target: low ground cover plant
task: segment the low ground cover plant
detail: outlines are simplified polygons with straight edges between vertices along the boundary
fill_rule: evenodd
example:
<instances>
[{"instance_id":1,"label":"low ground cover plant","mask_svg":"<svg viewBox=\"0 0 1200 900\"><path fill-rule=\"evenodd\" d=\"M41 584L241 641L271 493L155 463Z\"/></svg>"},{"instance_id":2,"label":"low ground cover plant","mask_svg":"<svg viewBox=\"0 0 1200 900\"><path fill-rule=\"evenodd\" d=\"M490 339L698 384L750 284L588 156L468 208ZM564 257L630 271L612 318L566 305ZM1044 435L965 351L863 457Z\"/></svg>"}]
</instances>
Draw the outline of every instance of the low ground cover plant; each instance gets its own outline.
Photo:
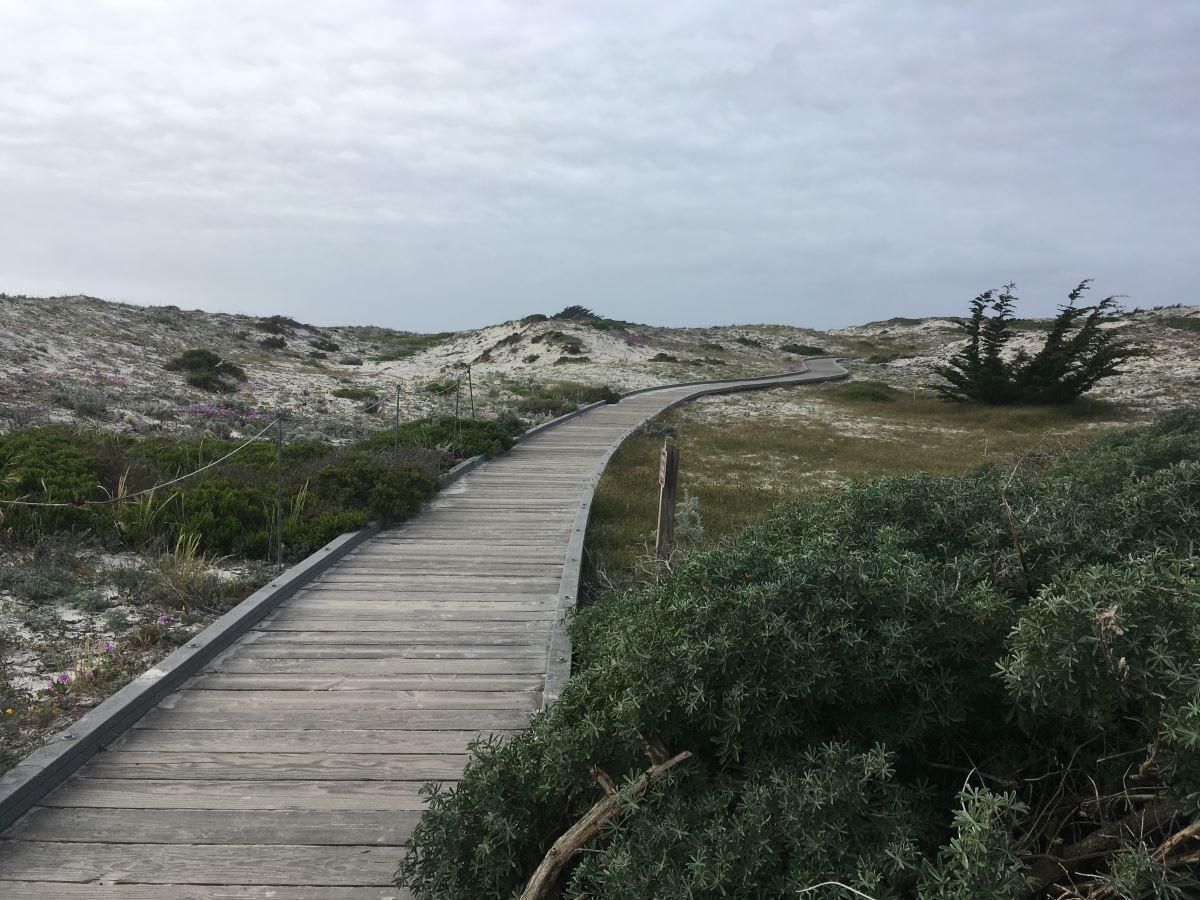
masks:
<instances>
[{"instance_id":1,"label":"low ground cover plant","mask_svg":"<svg viewBox=\"0 0 1200 900\"><path fill-rule=\"evenodd\" d=\"M1200 858L1200 610L1200 413L1192 411L1113 435L1042 470L984 467L967 475L889 477L788 505L718 548L693 555L657 583L608 595L580 612L572 626L577 668L558 702L511 741L482 740L457 787L427 789L430 801L396 877L419 898L514 897L557 838L610 790L626 791L662 752L692 754L622 811L565 873L561 895L572 898L845 897L833 880L873 898L937 900L1197 896Z\"/></svg>"}]
</instances>

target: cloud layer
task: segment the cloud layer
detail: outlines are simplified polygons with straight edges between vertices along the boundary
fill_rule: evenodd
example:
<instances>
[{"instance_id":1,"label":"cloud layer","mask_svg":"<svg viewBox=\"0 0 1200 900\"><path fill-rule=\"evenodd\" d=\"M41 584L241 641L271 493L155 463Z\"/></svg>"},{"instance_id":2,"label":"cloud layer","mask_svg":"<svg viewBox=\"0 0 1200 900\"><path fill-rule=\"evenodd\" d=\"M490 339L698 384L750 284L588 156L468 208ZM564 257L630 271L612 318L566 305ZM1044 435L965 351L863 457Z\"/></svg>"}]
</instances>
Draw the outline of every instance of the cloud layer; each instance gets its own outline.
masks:
<instances>
[{"instance_id":1,"label":"cloud layer","mask_svg":"<svg viewBox=\"0 0 1200 900\"><path fill-rule=\"evenodd\" d=\"M43 0L0 5L0 291L86 292L124 299L423 329L469 326L580 302L617 317L674 324L773 320L826 327L893 315L957 312L977 290L1015 278L1031 312L1047 311L1084 275L1142 305L1193 301L1200 216L1200 6L1191 0L1029 2L714 2L385 2Z\"/></svg>"}]
</instances>

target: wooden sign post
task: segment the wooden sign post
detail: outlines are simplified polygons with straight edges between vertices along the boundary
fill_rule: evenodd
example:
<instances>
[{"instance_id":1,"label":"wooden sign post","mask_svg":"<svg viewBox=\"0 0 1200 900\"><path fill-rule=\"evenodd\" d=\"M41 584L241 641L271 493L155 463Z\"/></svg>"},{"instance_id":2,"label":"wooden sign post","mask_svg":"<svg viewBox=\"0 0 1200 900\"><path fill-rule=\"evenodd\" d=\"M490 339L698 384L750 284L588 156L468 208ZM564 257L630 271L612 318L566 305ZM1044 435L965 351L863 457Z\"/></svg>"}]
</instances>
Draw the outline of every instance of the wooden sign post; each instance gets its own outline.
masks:
<instances>
[{"instance_id":1,"label":"wooden sign post","mask_svg":"<svg viewBox=\"0 0 1200 900\"><path fill-rule=\"evenodd\" d=\"M674 523L678 481L678 449L674 444L664 443L661 456L659 477L660 489L660 496L656 542L656 557L659 562L664 562L670 558L673 548Z\"/></svg>"}]
</instances>

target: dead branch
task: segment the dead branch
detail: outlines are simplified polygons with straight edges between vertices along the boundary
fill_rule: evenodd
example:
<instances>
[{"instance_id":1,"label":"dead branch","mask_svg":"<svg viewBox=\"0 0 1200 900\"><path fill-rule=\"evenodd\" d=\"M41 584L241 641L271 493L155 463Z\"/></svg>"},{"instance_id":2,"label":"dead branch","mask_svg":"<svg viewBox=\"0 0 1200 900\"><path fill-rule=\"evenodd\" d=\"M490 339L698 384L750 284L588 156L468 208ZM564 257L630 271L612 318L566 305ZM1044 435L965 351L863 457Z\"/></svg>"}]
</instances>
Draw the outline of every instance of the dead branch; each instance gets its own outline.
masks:
<instances>
[{"instance_id":1,"label":"dead branch","mask_svg":"<svg viewBox=\"0 0 1200 900\"><path fill-rule=\"evenodd\" d=\"M642 797L651 784L676 765L690 758L692 754L686 751L652 764L626 791L616 792L610 777L596 766L592 768L593 778L605 789L605 795L579 820L555 841L526 885L520 900L545 900L550 897L564 868L575 854L598 835L606 823L616 815L627 802ZM661 743L655 742L652 759L662 747Z\"/></svg>"},{"instance_id":2,"label":"dead branch","mask_svg":"<svg viewBox=\"0 0 1200 900\"><path fill-rule=\"evenodd\" d=\"M1071 876L1078 863L1115 851L1132 840L1141 840L1143 836L1168 825L1179 816L1179 809L1169 801L1161 800L1146 805L1116 821L1108 823L1077 842L1063 849L1057 857L1040 859L1029 870L1035 886L1030 895L1035 896L1056 881Z\"/></svg>"}]
</instances>

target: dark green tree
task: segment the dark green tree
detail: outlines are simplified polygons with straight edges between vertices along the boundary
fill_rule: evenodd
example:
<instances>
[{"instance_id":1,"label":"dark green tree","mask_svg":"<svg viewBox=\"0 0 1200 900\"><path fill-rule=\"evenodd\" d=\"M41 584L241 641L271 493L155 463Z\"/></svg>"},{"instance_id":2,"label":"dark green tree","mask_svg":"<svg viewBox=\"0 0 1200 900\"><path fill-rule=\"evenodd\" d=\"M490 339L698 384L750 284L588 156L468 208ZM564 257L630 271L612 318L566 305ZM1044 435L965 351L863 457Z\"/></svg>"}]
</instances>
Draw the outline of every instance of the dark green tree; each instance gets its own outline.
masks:
<instances>
[{"instance_id":1,"label":"dark green tree","mask_svg":"<svg viewBox=\"0 0 1200 900\"><path fill-rule=\"evenodd\" d=\"M1004 352L1012 336L1013 309L1016 299L1014 284L980 294L971 303L971 317L961 325L968 338L967 343L946 365L934 370L945 381L933 387L945 399L993 404L1021 403L1066 405L1091 389L1099 380L1119 373L1121 364L1127 359L1145 354L1116 327L1123 314L1116 296L1110 296L1093 305L1077 305L1092 283L1088 278L1075 287L1053 321L1043 347L1034 355L1020 353L1006 356Z\"/></svg>"}]
</instances>

